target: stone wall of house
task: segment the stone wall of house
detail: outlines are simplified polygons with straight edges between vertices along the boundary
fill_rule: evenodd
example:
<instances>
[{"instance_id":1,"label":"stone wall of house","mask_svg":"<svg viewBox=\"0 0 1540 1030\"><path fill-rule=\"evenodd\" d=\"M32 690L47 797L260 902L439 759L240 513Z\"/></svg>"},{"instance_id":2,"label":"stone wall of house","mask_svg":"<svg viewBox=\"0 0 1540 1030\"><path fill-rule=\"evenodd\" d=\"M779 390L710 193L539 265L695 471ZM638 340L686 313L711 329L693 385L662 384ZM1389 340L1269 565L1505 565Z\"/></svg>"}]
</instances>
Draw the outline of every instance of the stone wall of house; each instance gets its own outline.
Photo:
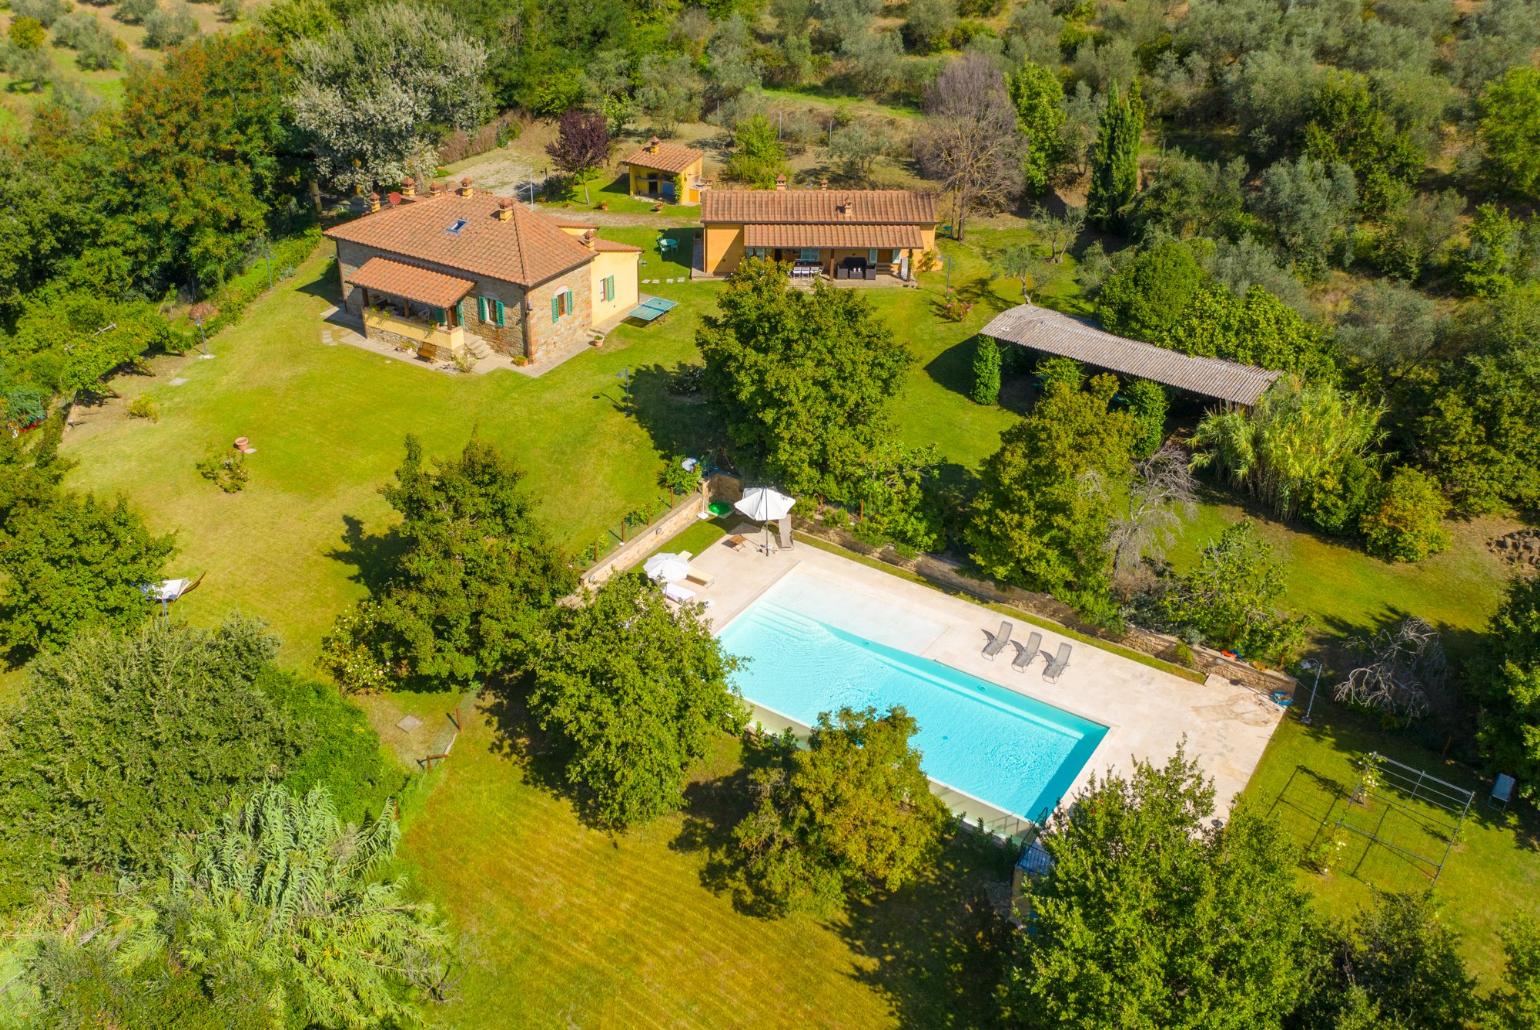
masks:
<instances>
[{"instance_id":1,"label":"stone wall of house","mask_svg":"<svg viewBox=\"0 0 1540 1030\"><path fill-rule=\"evenodd\" d=\"M591 267L589 263L533 287L529 293L528 329L526 334L527 354L532 364L543 365L556 363L589 346L593 324ZM553 322L551 314L552 297L564 290L571 290L574 309Z\"/></svg>"},{"instance_id":2,"label":"stone wall of house","mask_svg":"<svg viewBox=\"0 0 1540 1030\"><path fill-rule=\"evenodd\" d=\"M591 262L534 287L528 292L514 283L476 275L459 269L339 239L336 244L344 308L356 315L362 315L362 291L347 282L368 259L378 256L400 261L472 281L475 285L462 304L466 333L482 338L493 350L512 356L523 356L541 364L557 362L588 346L593 323ZM562 288L573 291L574 310L553 323L550 314L551 297ZM492 300L503 301L505 325L496 326ZM487 319L479 318L477 297L488 300Z\"/></svg>"}]
</instances>

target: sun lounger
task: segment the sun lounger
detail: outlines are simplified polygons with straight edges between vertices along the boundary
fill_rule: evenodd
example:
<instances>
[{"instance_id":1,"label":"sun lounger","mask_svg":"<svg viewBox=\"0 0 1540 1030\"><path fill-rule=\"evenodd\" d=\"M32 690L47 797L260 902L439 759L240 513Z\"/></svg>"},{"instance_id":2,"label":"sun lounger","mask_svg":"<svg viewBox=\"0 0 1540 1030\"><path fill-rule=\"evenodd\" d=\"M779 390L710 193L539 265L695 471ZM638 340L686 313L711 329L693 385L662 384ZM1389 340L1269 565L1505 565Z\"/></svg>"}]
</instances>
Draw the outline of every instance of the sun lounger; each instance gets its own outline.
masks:
<instances>
[{"instance_id":1,"label":"sun lounger","mask_svg":"<svg viewBox=\"0 0 1540 1030\"><path fill-rule=\"evenodd\" d=\"M699 569L693 566L687 568L686 577L687 580L702 587L710 587L714 582L714 575Z\"/></svg>"},{"instance_id":2,"label":"sun lounger","mask_svg":"<svg viewBox=\"0 0 1540 1030\"><path fill-rule=\"evenodd\" d=\"M677 603L687 603L695 600L696 596L694 591L675 583L667 583L662 591L666 598Z\"/></svg>"},{"instance_id":3,"label":"sun lounger","mask_svg":"<svg viewBox=\"0 0 1540 1030\"><path fill-rule=\"evenodd\" d=\"M1048 663L1043 674L1046 681L1051 683L1056 681L1068 665L1071 651L1071 645L1066 642L1060 644L1057 653Z\"/></svg>"},{"instance_id":4,"label":"sun lounger","mask_svg":"<svg viewBox=\"0 0 1540 1030\"><path fill-rule=\"evenodd\" d=\"M1012 664L1013 669L1019 672L1024 672L1038 654L1042 640L1042 636L1040 632L1035 631L1030 634L1025 646L1018 644L1018 653Z\"/></svg>"},{"instance_id":5,"label":"sun lounger","mask_svg":"<svg viewBox=\"0 0 1540 1030\"><path fill-rule=\"evenodd\" d=\"M1000 627L983 649L980 655L989 660L993 660L1009 643L1014 626L1007 620L1002 620Z\"/></svg>"}]
</instances>

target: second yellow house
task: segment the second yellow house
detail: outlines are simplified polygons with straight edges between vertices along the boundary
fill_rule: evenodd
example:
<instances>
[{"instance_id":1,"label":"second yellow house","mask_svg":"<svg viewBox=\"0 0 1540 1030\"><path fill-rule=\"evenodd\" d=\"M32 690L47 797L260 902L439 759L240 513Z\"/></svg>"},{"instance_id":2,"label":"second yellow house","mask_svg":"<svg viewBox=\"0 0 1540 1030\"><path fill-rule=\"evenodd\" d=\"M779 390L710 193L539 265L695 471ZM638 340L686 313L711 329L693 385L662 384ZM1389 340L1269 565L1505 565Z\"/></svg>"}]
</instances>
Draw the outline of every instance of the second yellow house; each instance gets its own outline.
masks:
<instances>
[{"instance_id":1,"label":"second yellow house","mask_svg":"<svg viewBox=\"0 0 1540 1030\"><path fill-rule=\"evenodd\" d=\"M709 189L703 193L701 218L704 228L702 271L709 276L729 276L745 257L764 257L787 263L794 277L822 275L831 279L897 283L911 281L927 254L934 252L937 223L935 198L933 194L904 190L786 189L782 180L774 191Z\"/></svg>"},{"instance_id":2,"label":"second yellow house","mask_svg":"<svg viewBox=\"0 0 1540 1030\"><path fill-rule=\"evenodd\" d=\"M699 204L702 190L704 166L704 152L681 144L663 143L654 135L640 148L621 162L627 167L629 195L660 200L669 203L692 205Z\"/></svg>"}]
</instances>

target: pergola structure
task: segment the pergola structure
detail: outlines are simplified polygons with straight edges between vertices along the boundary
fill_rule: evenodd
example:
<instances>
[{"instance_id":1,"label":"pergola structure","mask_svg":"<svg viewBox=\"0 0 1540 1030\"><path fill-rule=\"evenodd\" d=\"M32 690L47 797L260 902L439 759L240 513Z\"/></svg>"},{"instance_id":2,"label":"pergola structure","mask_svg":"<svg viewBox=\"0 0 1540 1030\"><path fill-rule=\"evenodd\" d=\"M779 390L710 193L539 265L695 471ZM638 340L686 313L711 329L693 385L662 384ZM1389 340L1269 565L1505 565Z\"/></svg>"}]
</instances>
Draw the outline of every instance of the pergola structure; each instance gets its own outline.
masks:
<instances>
[{"instance_id":1,"label":"pergola structure","mask_svg":"<svg viewBox=\"0 0 1540 1030\"><path fill-rule=\"evenodd\" d=\"M1253 407L1281 373L1212 357L1191 356L1144 342L1116 336L1070 316L1026 303L1003 311L982 328L981 333L1000 342L1017 345L1046 354L1070 358L1085 365L1120 374L1154 381L1181 391L1243 407Z\"/></svg>"}]
</instances>

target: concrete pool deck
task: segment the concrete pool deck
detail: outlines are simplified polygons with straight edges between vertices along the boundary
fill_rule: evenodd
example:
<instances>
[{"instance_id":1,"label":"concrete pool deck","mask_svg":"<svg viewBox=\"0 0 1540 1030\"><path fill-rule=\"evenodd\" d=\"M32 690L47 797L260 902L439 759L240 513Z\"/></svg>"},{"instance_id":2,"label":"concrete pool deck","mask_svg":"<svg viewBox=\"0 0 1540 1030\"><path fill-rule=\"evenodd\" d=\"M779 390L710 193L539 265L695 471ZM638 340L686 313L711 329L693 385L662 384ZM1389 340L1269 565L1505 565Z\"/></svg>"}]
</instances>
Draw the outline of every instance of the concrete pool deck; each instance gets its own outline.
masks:
<instances>
[{"instance_id":1,"label":"concrete pool deck","mask_svg":"<svg viewBox=\"0 0 1540 1030\"><path fill-rule=\"evenodd\" d=\"M715 578L709 588L686 583L708 606L706 614L718 633L758 598L790 577L801 587L823 583L842 597L837 622L843 629L932 660L1107 726L1109 731L1064 797L1076 795L1091 774L1131 773L1133 757L1157 763L1169 758L1185 735L1188 755L1215 781L1217 815L1225 816L1257 765L1283 710L1255 691L1212 675L1202 685L1014 618L1013 640L1023 644L1034 629L1043 633L1042 650L1055 654L1061 641L1073 647L1069 665L1055 684L1043 679L1044 658L1038 657L1024 674L1013 669L1014 645L992 662L979 653L1003 617L990 609L804 544L766 554L755 548L764 535L750 534L751 546L735 551L722 539L691 560L694 568ZM1013 816L976 799L938 787L937 791L960 816L1001 826ZM756 720L775 731L788 722L756 707Z\"/></svg>"}]
</instances>

